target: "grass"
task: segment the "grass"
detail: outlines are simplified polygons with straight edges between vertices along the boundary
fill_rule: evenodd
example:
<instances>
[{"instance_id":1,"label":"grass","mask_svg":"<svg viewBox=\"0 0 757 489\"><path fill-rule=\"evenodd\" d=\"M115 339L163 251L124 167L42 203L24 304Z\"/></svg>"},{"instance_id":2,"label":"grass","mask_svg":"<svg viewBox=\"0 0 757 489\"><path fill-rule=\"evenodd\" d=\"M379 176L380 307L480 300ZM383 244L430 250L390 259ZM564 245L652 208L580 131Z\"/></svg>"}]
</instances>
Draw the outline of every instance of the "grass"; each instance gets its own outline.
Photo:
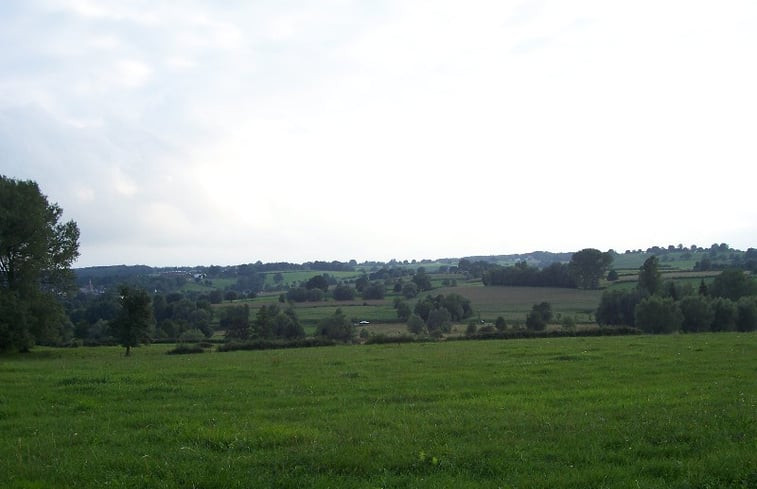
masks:
<instances>
[{"instance_id":1,"label":"grass","mask_svg":"<svg viewBox=\"0 0 757 489\"><path fill-rule=\"evenodd\" d=\"M55 350L39 348L30 354L0 357L0 488L125 488L360 487L657 488L757 488L757 334L704 334L688 335L465 342L318 348L299 350L165 355L170 346L158 345L136 349L129 359L117 348Z\"/></svg>"},{"instance_id":2,"label":"grass","mask_svg":"<svg viewBox=\"0 0 757 489\"><path fill-rule=\"evenodd\" d=\"M482 319L493 322L497 316L502 316L508 320L516 319L523 320L534 304L545 301L551 304L553 313L567 314L576 316L581 320L588 319L588 316L596 311L602 294L602 290L592 290L540 287L509 287L501 286L483 287L462 286L458 287L450 287L432 291L433 294L457 293L471 300L475 313L480 315Z\"/></svg>"}]
</instances>

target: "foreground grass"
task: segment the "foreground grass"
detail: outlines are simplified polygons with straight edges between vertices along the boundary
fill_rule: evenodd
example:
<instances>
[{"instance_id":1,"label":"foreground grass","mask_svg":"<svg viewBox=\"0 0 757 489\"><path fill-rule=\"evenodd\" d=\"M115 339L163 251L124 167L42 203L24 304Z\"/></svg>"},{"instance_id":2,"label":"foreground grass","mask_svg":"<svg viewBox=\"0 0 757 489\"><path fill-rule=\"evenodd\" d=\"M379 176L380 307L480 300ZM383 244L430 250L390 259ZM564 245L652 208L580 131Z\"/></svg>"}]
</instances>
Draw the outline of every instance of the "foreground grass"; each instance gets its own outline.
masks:
<instances>
[{"instance_id":1,"label":"foreground grass","mask_svg":"<svg viewBox=\"0 0 757 489\"><path fill-rule=\"evenodd\" d=\"M316 487L706 488L711 487L756 488L757 476L757 334L694 335L581 338L390 345L170 356L159 345L137 349L131 358L123 357L120 349L39 350L27 355L0 357L0 488L94 487L175 488Z\"/></svg>"}]
</instances>

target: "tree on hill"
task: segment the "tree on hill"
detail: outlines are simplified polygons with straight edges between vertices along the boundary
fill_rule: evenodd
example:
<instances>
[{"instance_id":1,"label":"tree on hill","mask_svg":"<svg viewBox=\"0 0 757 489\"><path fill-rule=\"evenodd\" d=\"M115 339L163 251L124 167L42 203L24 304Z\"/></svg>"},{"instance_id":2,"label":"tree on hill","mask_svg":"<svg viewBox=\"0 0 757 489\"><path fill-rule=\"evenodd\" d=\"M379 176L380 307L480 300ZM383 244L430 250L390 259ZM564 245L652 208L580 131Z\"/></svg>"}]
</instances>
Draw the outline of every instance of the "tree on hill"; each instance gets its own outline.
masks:
<instances>
[{"instance_id":1,"label":"tree on hill","mask_svg":"<svg viewBox=\"0 0 757 489\"><path fill-rule=\"evenodd\" d=\"M757 288L753 280L741 270L736 268L729 268L720 273L713 281L709 288L709 293L714 297L721 297L730 299L735 301L742 297L753 295L757 292Z\"/></svg>"},{"instance_id":2,"label":"tree on hill","mask_svg":"<svg viewBox=\"0 0 757 489\"><path fill-rule=\"evenodd\" d=\"M250 337L251 333L249 318L249 305L241 305L239 306L233 306L224 308L219 323L220 328L224 330L227 339L242 340L246 340Z\"/></svg>"},{"instance_id":3,"label":"tree on hill","mask_svg":"<svg viewBox=\"0 0 757 489\"><path fill-rule=\"evenodd\" d=\"M431 290L432 286L430 279L426 273L424 267L419 267L414 275L411 280L417 287L419 291L424 291Z\"/></svg>"},{"instance_id":4,"label":"tree on hill","mask_svg":"<svg viewBox=\"0 0 757 489\"><path fill-rule=\"evenodd\" d=\"M131 348L149 341L149 333L154 321L152 312L151 299L145 290L122 285L120 289L120 301L121 309L112 324L112 328L120 345L126 347L126 356L130 355Z\"/></svg>"},{"instance_id":5,"label":"tree on hill","mask_svg":"<svg viewBox=\"0 0 757 489\"><path fill-rule=\"evenodd\" d=\"M70 267L78 255L79 229L74 221L60 222L62 210L58 205L49 203L35 182L16 180L0 175L0 350L12 349L27 350L37 342L52 342L59 338L62 325L66 321L63 310L56 297L66 291L73 283Z\"/></svg>"},{"instance_id":6,"label":"tree on hill","mask_svg":"<svg viewBox=\"0 0 757 489\"><path fill-rule=\"evenodd\" d=\"M325 292L328 289L329 285L327 278L320 274L314 276L307 280L305 284L305 288L309 290L312 289L319 289Z\"/></svg>"},{"instance_id":7,"label":"tree on hill","mask_svg":"<svg viewBox=\"0 0 757 489\"><path fill-rule=\"evenodd\" d=\"M611 264L613 259L612 254L603 252L599 250L591 248L587 248L577 252L572 255L569 265L571 272L579 287L586 289L593 288L598 288L600 278L602 278Z\"/></svg>"},{"instance_id":8,"label":"tree on hill","mask_svg":"<svg viewBox=\"0 0 757 489\"><path fill-rule=\"evenodd\" d=\"M355 294L355 289L347 285L338 285L333 289L332 294L334 300L341 301L347 301L354 300Z\"/></svg>"},{"instance_id":9,"label":"tree on hill","mask_svg":"<svg viewBox=\"0 0 757 489\"><path fill-rule=\"evenodd\" d=\"M326 337L327 338L346 342L351 340L354 333L354 329L351 322L347 318L340 308L338 308L333 315L324 318L318 323L317 330L317 335Z\"/></svg>"},{"instance_id":10,"label":"tree on hill","mask_svg":"<svg viewBox=\"0 0 757 489\"><path fill-rule=\"evenodd\" d=\"M650 256L644 263L640 269L638 280L639 289L651 295L658 293L661 289L662 283L661 273L659 271L659 259L655 256Z\"/></svg>"}]
</instances>

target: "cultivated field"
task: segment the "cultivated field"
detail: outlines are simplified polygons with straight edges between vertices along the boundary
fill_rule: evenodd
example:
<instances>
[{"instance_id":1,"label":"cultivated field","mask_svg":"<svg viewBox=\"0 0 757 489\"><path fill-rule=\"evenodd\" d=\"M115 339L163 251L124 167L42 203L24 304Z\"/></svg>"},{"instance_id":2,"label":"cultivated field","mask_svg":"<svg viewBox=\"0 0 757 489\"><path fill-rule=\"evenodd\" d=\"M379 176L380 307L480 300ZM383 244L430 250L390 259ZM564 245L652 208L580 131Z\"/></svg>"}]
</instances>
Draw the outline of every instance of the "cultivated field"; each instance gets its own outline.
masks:
<instances>
[{"instance_id":1,"label":"cultivated field","mask_svg":"<svg viewBox=\"0 0 757 489\"><path fill-rule=\"evenodd\" d=\"M139 348L127 359L119 348L37 349L30 354L0 357L0 488L247 488L252 487L449 488L756 488L757 476L757 334L718 334L450 342L168 356L164 345Z\"/></svg>"},{"instance_id":2,"label":"cultivated field","mask_svg":"<svg viewBox=\"0 0 757 489\"><path fill-rule=\"evenodd\" d=\"M550 303L554 313L567 314L574 316L580 321L588 321L590 316L594 314L598 306L602 292L601 290L590 290L542 287L509 287L493 286L489 287L479 286L474 287L463 286L445 288L431 292L446 294L451 292L459 294L471 300L475 312L483 318L492 322L498 316L502 316L508 320L517 320L524 321L527 314L534 304L546 301Z\"/></svg>"}]
</instances>

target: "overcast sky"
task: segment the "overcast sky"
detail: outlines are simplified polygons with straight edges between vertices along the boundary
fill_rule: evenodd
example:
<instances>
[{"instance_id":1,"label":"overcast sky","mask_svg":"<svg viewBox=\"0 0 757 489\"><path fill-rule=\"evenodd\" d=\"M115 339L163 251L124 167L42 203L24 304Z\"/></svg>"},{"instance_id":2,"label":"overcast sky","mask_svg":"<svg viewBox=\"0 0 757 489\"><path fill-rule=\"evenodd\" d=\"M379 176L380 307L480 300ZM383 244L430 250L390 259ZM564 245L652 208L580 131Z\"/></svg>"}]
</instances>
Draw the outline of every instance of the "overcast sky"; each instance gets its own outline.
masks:
<instances>
[{"instance_id":1,"label":"overcast sky","mask_svg":"<svg viewBox=\"0 0 757 489\"><path fill-rule=\"evenodd\" d=\"M757 246L757 3L753 1L560 1L277 1L153 1L23 0L0 3L0 174L35 181L81 228L79 266L120 264L199 265L278 261L414 259L593 248L624 250L679 243L706 246L719 241L741 249Z\"/></svg>"}]
</instances>

